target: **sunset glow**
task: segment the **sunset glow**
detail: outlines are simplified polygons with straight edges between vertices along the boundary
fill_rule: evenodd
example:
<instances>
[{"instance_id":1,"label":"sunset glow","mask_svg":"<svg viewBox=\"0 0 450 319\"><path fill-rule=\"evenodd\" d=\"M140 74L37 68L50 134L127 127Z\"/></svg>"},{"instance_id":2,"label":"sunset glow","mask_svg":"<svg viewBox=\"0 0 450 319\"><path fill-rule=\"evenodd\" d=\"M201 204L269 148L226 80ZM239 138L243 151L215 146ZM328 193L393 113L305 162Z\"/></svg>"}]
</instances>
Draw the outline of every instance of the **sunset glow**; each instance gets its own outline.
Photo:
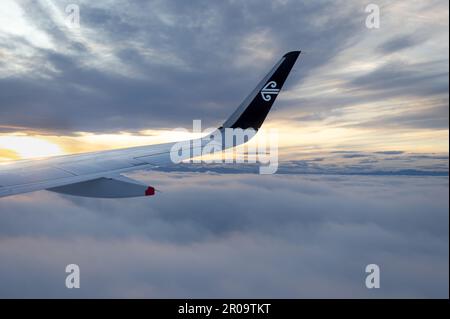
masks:
<instances>
[{"instance_id":1,"label":"sunset glow","mask_svg":"<svg viewBox=\"0 0 450 319\"><path fill-rule=\"evenodd\" d=\"M11 159L21 159L53 156L65 154L64 153L61 146L55 143L51 142L45 138L37 136L15 135L4 135L0 137L0 160Z\"/></svg>"}]
</instances>

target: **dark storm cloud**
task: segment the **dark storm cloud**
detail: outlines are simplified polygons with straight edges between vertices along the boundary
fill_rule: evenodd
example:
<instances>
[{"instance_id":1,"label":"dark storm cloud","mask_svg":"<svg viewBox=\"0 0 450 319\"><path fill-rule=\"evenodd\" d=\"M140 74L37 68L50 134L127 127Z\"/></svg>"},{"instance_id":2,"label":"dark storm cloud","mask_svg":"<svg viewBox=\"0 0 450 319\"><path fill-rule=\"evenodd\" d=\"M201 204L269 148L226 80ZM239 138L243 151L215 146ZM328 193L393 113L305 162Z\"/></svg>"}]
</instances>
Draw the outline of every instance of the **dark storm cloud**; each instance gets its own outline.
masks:
<instances>
[{"instance_id":1,"label":"dark storm cloud","mask_svg":"<svg viewBox=\"0 0 450 319\"><path fill-rule=\"evenodd\" d=\"M122 200L96 200L60 196L44 192L3 199L0 203L0 297L178 297L182 298L203 297L448 297L448 177L399 177L289 176L166 174L137 173L132 175L164 190L153 198ZM379 263L382 273L382 289L369 291L364 285L364 266L370 263ZM81 290L64 289L64 267L69 263L78 263L81 268Z\"/></svg>"}]
</instances>

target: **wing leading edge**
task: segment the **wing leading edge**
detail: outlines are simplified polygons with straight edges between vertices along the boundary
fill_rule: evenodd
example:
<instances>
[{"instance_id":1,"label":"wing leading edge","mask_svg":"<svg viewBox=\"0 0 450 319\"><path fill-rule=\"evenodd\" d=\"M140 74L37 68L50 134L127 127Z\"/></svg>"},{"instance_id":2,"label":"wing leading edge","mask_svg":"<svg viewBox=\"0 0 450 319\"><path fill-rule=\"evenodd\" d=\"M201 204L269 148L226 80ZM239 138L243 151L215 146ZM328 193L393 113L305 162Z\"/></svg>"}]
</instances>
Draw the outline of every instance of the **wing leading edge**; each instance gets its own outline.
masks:
<instances>
[{"instance_id":1,"label":"wing leading edge","mask_svg":"<svg viewBox=\"0 0 450 319\"><path fill-rule=\"evenodd\" d=\"M0 197L8 196L40 190L47 190L60 193L80 196L104 198L118 198L154 195L155 189L138 181L131 180L121 174L140 169L150 169L159 166L174 165L169 156L173 143L161 144L98 152L53 157L45 159L18 161L0 165ZM226 128L259 129L264 121L298 57L301 51L293 51L284 55L218 130L222 130ZM194 140L190 141L191 148L201 146L206 140L202 137L196 144Z\"/></svg>"}]
</instances>

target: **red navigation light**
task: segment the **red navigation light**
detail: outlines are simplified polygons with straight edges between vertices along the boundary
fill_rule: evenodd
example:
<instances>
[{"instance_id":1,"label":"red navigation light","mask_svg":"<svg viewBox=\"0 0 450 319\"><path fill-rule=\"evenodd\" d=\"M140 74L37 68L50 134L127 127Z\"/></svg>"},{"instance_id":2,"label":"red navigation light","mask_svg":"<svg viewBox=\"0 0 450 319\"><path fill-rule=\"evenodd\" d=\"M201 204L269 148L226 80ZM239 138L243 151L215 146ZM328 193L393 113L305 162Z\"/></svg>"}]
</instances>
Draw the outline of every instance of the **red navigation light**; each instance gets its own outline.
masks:
<instances>
[{"instance_id":1,"label":"red navigation light","mask_svg":"<svg viewBox=\"0 0 450 319\"><path fill-rule=\"evenodd\" d=\"M145 196L153 196L155 193L155 188L150 186L146 189L145 194Z\"/></svg>"}]
</instances>

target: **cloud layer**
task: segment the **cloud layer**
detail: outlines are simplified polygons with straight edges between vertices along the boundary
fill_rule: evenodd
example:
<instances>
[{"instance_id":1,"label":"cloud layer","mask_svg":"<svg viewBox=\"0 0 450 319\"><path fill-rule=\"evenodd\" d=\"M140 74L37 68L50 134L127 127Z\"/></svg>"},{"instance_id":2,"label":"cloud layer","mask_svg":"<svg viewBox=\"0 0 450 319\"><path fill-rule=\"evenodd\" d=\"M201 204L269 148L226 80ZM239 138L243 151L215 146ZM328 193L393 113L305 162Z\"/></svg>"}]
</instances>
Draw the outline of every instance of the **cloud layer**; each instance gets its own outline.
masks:
<instances>
[{"instance_id":1,"label":"cloud layer","mask_svg":"<svg viewBox=\"0 0 450 319\"><path fill-rule=\"evenodd\" d=\"M282 175L273 176L182 173L160 174L137 173L132 177L144 180L162 190L153 198L122 200L94 200L61 196L45 192L3 199L0 203L0 283L0 297L177 297L181 298L208 297L448 297L448 177L398 177ZM69 290L64 287L65 266L70 263L78 263L81 269L81 290ZM381 289L369 290L364 287L365 265L376 262L381 268Z\"/></svg>"}]
</instances>

